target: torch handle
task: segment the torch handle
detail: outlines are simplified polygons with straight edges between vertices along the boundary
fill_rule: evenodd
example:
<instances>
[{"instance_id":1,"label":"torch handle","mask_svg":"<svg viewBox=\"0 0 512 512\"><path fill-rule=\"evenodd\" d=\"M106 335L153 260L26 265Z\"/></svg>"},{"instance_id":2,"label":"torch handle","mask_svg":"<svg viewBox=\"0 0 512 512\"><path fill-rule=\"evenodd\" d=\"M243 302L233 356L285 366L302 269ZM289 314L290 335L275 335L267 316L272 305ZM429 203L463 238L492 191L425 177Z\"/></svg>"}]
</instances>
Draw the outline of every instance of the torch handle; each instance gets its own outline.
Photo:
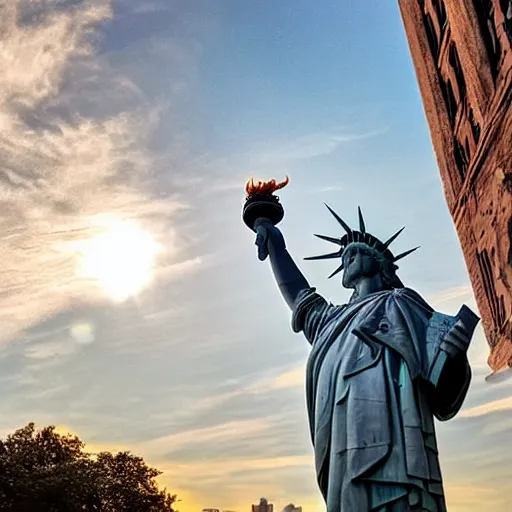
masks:
<instances>
[{"instance_id":1,"label":"torch handle","mask_svg":"<svg viewBox=\"0 0 512 512\"><path fill-rule=\"evenodd\" d=\"M270 253L271 256L278 255L286 251L286 245L284 237L280 230L269 219L259 217L255 223L254 229L257 235L255 244L258 246L258 256L260 261L264 261Z\"/></svg>"},{"instance_id":2,"label":"torch handle","mask_svg":"<svg viewBox=\"0 0 512 512\"><path fill-rule=\"evenodd\" d=\"M256 238L255 243L258 248L258 259L263 262L268 256L269 252L268 248L269 234L269 227L274 227L269 219L261 217L255 221L253 230L254 229L256 233Z\"/></svg>"}]
</instances>

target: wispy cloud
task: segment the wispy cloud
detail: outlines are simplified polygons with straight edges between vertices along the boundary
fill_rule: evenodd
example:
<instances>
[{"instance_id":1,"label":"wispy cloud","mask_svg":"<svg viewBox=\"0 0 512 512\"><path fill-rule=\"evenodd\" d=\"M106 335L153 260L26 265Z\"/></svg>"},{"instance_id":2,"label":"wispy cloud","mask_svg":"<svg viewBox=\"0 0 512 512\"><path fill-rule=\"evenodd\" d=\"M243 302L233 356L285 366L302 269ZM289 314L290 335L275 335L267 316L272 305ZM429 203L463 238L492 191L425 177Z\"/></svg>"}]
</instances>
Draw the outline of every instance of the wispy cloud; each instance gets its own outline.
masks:
<instances>
[{"instance_id":1,"label":"wispy cloud","mask_svg":"<svg viewBox=\"0 0 512 512\"><path fill-rule=\"evenodd\" d=\"M270 389L283 389L299 387L304 387L305 372L305 368L302 364L300 367L287 371L284 373L271 380L268 387Z\"/></svg>"},{"instance_id":2,"label":"wispy cloud","mask_svg":"<svg viewBox=\"0 0 512 512\"><path fill-rule=\"evenodd\" d=\"M241 397L248 397L276 393L292 389L300 390L304 387L305 370L303 365L294 368L285 370L281 369L276 369L270 374L258 377L252 376L254 380L245 383L236 381L229 385L229 390L214 394L213 393L191 405L184 414L187 416L193 416L199 413L214 409L220 407L225 407L231 402Z\"/></svg>"},{"instance_id":3,"label":"wispy cloud","mask_svg":"<svg viewBox=\"0 0 512 512\"><path fill-rule=\"evenodd\" d=\"M261 164L273 163L273 164L312 158L330 154L346 144L375 137L384 133L387 130L374 130L364 133L323 132L308 134L284 141L280 144L261 153L259 158Z\"/></svg>"},{"instance_id":4,"label":"wispy cloud","mask_svg":"<svg viewBox=\"0 0 512 512\"><path fill-rule=\"evenodd\" d=\"M78 348L77 344L70 343L69 339L61 340L53 340L45 343L35 344L31 344L27 346L24 353L26 357L36 360L44 360L49 359L55 361L57 356L65 356L71 354Z\"/></svg>"},{"instance_id":5,"label":"wispy cloud","mask_svg":"<svg viewBox=\"0 0 512 512\"><path fill-rule=\"evenodd\" d=\"M496 384L501 383L510 379L512 379L512 368L506 368L506 369L495 372L486 376L486 381L492 384Z\"/></svg>"},{"instance_id":6,"label":"wispy cloud","mask_svg":"<svg viewBox=\"0 0 512 512\"><path fill-rule=\"evenodd\" d=\"M328 186L314 187L311 190L312 193L319 194L337 192L341 192L345 190L345 187L342 185L326 185Z\"/></svg>"},{"instance_id":7,"label":"wispy cloud","mask_svg":"<svg viewBox=\"0 0 512 512\"><path fill-rule=\"evenodd\" d=\"M176 202L153 197L149 188L151 159L145 148L147 140L158 119L151 107L132 104L133 109L113 112L108 91L137 90L136 86L124 77L117 76L105 61L96 57L95 48L99 26L110 18L112 14L108 0L96 0L67 6L60 2L34 3L12 0L1 4L0 63L3 71L0 82L0 206L5 213L0 221L2 262L2 293L0 297L0 340L12 337L23 327L30 325L68 305L71 298L93 299L98 292L76 277L77 256L70 243L90 237L105 217L135 219L162 237L173 233L168 221L180 206ZM82 107L93 97L96 107L92 116ZM168 270L173 273L192 268L193 264L173 268L169 263Z\"/></svg>"},{"instance_id":8,"label":"wispy cloud","mask_svg":"<svg viewBox=\"0 0 512 512\"><path fill-rule=\"evenodd\" d=\"M504 511L509 499L509 496L504 495L503 490L499 486L465 485L458 484L451 485L451 482L445 482L445 488L447 503L449 510L456 512L463 512L480 510L480 504L486 503L485 510L496 512L500 512Z\"/></svg>"},{"instance_id":9,"label":"wispy cloud","mask_svg":"<svg viewBox=\"0 0 512 512\"><path fill-rule=\"evenodd\" d=\"M203 462L190 464L186 463L182 464L173 464L169 467L162 466L168 476L180 475L180 479L193 478L214 478L217 480L225 482L225 478L243 471L250 471L257 470L261 471L300 466L310 466L312 462L310 454L301 456L275 457L249 458L226 458L216 461L210 461L206 466Z\"/></svg>"},{"instance_id":10,"label":"wispy cloud","mask_svg":"<svg viewBox=\"0 0 512 512\"><path fill-rule=\"evenodd\" d=\"M512 415L512 397L505 398L493 401L477 406L467 409L463 411L458 416L468 418L483 416L496 412L505 411L510 411Z\"/></svg>"},{"instance_id":11,"label":"wispy cloud","mask_svg":"<svg viewBox=\"0 0 512 512\"><path fill-rule=\"evenodd\" d=\"M349 130L341 130L334 129L297 135L290 134L282 136L280 141L274 139L253 144L250 149L236 151L228 156L204 155L200 157L196 157L190 165L196 174L193 179L198 188L197 192L202 196L209 196L214 192L220 194L229 194L237 192L242 196L246 180L253 176L259 179L284 178L284 174L290 174L289 169L300 161L328 155L343 147L384 134L387 130L372 130L356 133ZM322 186L313 186L309 184L307 194L338 192L345 190L344 184L335 183Z\"/></svg>"},{"instance_id":12,"label":"wispy cloud","mask_svg":"<svg viewBox=\"0 0 512 512\"><path fill-rule=\"evenodd\" d=\"M263 435L269 431L273 425L268 419L249 419L251 420L232 421L213 426L191 429L152 440L141 446L142 451L154 457L158 456L167 451L182 449L192 445L197 446L203 444L215 444L228 441L232 443L237 439L242 439L248 436L253 437Z\"/></svg>"},{"instance_id":13,"label":"wispy cloud","mask_svg":"<svg viewBox=\"0 0 512 512\"><path fill-rule=\"evenodd\" d=\"M442 309L451 306L455 303L461 305L466 302L474 303L474 296L472 288L469 284L468 285L460 286L443 290L432 295L428 298L433 307Z\"/></svg>"}]
</instances>

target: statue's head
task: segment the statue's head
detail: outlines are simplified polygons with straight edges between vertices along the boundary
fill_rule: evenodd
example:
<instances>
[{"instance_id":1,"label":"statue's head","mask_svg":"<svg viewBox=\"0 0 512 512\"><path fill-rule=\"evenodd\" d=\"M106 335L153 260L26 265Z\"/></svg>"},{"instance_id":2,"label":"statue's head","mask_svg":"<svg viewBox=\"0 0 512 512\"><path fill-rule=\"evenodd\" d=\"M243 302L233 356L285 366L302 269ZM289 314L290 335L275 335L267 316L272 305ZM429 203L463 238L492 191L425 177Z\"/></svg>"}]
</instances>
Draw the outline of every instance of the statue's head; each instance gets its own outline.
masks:
<instances>
[{"instance_id":1,"label":"statue's head","mask_svg":"<svg viewBox=\"0 0 512 512\"><path fill-rule=\"evenodd\" d=\"M397 267L396 262L417 249L415 248L394 256L389 247L402 231L401 229L384 243L366 231L365 223L360 209L358 209L359 217L359 230L352 230L330 207L325 205L347 233L340 238L336 238L320 235L315 236L339 246L339 250L333 253L306 258L308 260L337 259L341 258L341 264L329 277L333 277L344 270L342 283L345 288L355 288L360 279L367 278L372 278L380 275L383 290L404 287L396 273Z\"/></svg>"},{"instance_id":2,"label":"statue's head","mask_svg":"<svg viewBox=\"0 0 512 512\"><path fill-rule=\"evenodd\" d=\"M358 281L362 278L372 278L381 274L381 264L380 259L370 247L365 244L355 242L349 245L342 253L343 271L342 283L345 288L355 288Z\"/></svg>"}]
</instances>

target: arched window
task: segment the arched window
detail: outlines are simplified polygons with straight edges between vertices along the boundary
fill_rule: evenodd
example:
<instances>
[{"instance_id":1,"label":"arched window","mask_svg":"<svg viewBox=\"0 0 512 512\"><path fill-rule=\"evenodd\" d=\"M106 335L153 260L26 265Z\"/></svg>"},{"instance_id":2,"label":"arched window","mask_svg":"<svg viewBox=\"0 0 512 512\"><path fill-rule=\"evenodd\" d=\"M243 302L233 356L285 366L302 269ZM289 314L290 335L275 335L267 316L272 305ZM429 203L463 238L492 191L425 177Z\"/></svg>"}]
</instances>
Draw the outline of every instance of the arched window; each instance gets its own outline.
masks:
<instances>
[{"instance_id":1,"label":"arched window","mask_svg":"<svg viewBox=\"0 0 512 512\"><path fill-rule=\"evenodd\" d=\"M505 18L505 28L509 39L512 43L512 0L500 0L500 5Z\"/></svg>"},{"instance_id":2,"label":"arched window","mask_svg":"<svg viewBox=\"0 0 512 512\"><path fill-rule=\"evenodd\" d=\"M464 181L467 171L468 162L462 146L455 136L453 140L454 148L454 157L460 177Z\"/></svg>"},{"instance_id":3,"label":"arched window","mask_svg":"<svg viewBox=\"0 0 512 512\"><path fill-rule=\"evenodd\" d=\"M477 14L483 39L487 50L493 76L496 79L498 75L499 68L499 64L501 57L501 48L494 20L494 4L492 0L474 0L475 10ZM510 0L501 0L503 9L503 4L510 4Z\"/></svg>"},{"instance_id":4,"label":"arched window","mask_svg":"<svg viewBox=\"0 0 512 512\"><path fill-rule=\"evenodd\" d=\"M450 80L445 81L440 75L440 84L442 93L446 104L448 115L452 127L452 129L454 125L457 112L457 103Z\"/></svg>"},{"instance_id":5,"label":"arched window","mask_svg":"<svg viewBox=\"0 0 512 512\"><path fill-rule=\"evenodd\" d=\"M475 121L473 109L471 108L470 107L468 117L471 127L473 137L475 144L478 144L480 136L481 129L479 124Z\"/></svg>"},{"instance_id":6,"label":"arched window","mask_svg":"<svg viewBox=\"0 0 512 512\"><path fill-rule=\"evenodd\" d=\"M427 12L424 17L426 32L431 51L432 54L436 60L436 65L438 56L440 43L437 36L431 16Z\"/></svg>"},{"instance_id":7,"label":"arched window","mask_svg":"<svg viewBox=\"0 0 512 512\"><path fill-rule=\"evenodd\" d=\"M450 43L449 56L448 60L450 65L454 71L460 96L458 101L463 102L466 92L466 85L464 76L458 53L454 42Z\"/></svg>"}]
</instances>

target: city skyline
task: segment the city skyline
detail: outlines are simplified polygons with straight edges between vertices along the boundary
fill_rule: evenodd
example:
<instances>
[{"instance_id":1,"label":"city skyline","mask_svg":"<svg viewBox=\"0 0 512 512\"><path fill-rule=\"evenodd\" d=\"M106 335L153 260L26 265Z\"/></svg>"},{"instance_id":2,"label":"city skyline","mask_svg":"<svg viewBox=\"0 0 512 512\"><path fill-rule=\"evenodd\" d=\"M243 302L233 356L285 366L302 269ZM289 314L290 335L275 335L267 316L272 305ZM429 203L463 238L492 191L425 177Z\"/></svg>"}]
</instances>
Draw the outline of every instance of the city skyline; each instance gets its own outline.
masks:
<instances>
[{"instance_id":1,"label":"city skyline","mask_svg":"<svg viewBox=\"0 0 512 512\"><path fill-rule=\"evenodd\" d=\"M293 503L290 503L282 508L281 512L302 512L302 507L294 505ZM225 510L216 508L203 508L201 512L241 512L239 511L229 510ZM258 509L261 504L261 500L266 500L271 510L275 509L274 508L274 504L269 502L272 501L265 498L260 498L259 504L252 504L253 511Z\"/></svg>"},{"instance_id":2,"label":"city skyline","mask_svg":"<svg viewBox=\"0 0 512 512\"><path fill-rule=\"evenodd\" d=\"M317 291L336 304L349 300L338 279L326 279L332 270L330 263L302 261L325 248L312 234L339 235L338 227L323 205L328 202L349 224L357 223L357 207L361 206L369 231L384 239L406 225L395 245L398 252L420 245L420 249L400 264L399 277L439 311L454 315L462 303L476 307L459 243L446 203L397 2L327 0L321 7L305 0L234 2L228 0L68 1L29 2L14 0L1 5L0 62L5 71L0 79L0 147L3 255L0 334L1 436L32 421L39 427L55 423L59 432L75 432L91 451L130 450L164 472L158 481L180 497L179 512L196 512L208 506L243 512L264 492L279 509L293 499L309 512L323 506L317 486L304 400L304 369L309 350L306 340L292 333L289 313L276 288L267 262L258 262L253 233L241 221L246 179L291 179L280 195L286 214L281 225L291 253ZM512 378L487 383L489 348L480 327L469 351L474 378L464 407L456 419L437 427L448 509L452 512L504 512L511 499L512 462L506 450L512 435Z\"/></svg>"}]
</instances>

